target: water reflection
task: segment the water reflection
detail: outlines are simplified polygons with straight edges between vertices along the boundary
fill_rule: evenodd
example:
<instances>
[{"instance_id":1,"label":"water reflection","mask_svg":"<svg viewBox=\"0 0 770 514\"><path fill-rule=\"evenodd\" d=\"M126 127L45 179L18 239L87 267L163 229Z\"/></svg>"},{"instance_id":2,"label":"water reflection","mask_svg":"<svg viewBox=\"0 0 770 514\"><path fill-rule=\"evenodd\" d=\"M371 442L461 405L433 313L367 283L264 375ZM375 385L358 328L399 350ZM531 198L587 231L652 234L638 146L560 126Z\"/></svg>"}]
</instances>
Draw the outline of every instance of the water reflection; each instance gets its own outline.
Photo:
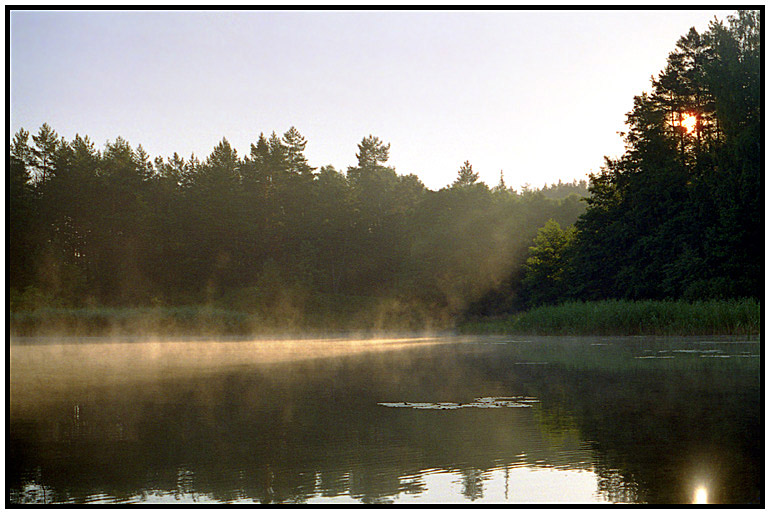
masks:
<instances>
[{"instance_id":1,"label":"water reflection","mask_svg":"<svg viewBox=\"0 0 770 514\"><path fill-rule=\"evenodd\" d=\"M706 488L701 486L695 490L693 503L698 504L708 504L708 492Z\"/></svg>"},{"instance_id":2,"label":"water reflection","mask_svg":"<svg viewBox=\"0 0 770 514\"><path fill-rule=\"evenodd\" d=\"M712 469L709 502L758 502L762 467L757 359L701 359L698 352L673 352L675 359L651 360L633 358L661 349L656 342L634 347L596 341L496 345L463 343L427 344L423 342L386 351L340 351L327 358L316 354L292 359L255 359L250 346L227 346L201 347L204 363L185 357L196 364L192 370L171 359L144 357L144 373L117 373L113 381L94 358L87 366L91 373L102 371L99 383L75 371L85 349L59 351L74 358L44 365L50 373L42 376L34 366L12 370L8 473L12 502L296 502L434 502L623 502L690 503L694 499L692 476ZM391 408L382 403L449 404L465 408L441 409ZM493 402L528 398L527 408L479 408ZM728 354L758 354L757 343L719 348ZM119 361L108 359L105 369L114 369ZM120 351L140 355L137 347Z\"/></svg>"}]
</instances>

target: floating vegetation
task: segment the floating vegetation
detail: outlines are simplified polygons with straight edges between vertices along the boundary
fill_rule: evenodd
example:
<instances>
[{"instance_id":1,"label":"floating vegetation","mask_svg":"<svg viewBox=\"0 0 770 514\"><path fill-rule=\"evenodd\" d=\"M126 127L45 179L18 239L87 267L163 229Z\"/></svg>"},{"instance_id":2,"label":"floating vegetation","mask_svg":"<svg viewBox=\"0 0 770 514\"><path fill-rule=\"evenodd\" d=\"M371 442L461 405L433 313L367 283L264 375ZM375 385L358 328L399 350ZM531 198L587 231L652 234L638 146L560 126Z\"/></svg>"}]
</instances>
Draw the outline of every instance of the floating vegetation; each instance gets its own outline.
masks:
<instances>
[{"instance_id":1,"label":"floating vegetation","mask_svg":"<svg viewBox=\"0 0 770 514\"><path fill-rule=\"evenodd\" d=\"M743 356L750 352L743 352L743 355L727 355L722 349L674 349L670 350L658 350L656 355L647 355L634 357L637 359L672 359L676 357L673 355L661 355L670 353L691 355L703 358L725 358ZM651 353L653 350L644 350L644 353Z\"/></svg>"},{"instance_id":2,"label":"floating vegetation","mask_svg":"<svg viewBox=\"0 0 770 514\"><path fill-rule=\"evenodd\" d=\"M704 353L702 354L711 353L723 353L723 351L718 349L698 350L700 349L675 349L670 351L680 353Z\"/></svg>"},{"instance_id":3,"label":"floating vegetation","mask_svg":"<svg viewBox=\"0 0 770 514\"><path fill-rule=\"evenodd\" d=\"M473 402L467 403L441 402L381 402L377 405L396 408L407 408L425 410L454 410L464 408L528 408L539 402L538 398L523 396L515 396L513 397L488 397L476 398Z\"/></svg>"}]
</instances>

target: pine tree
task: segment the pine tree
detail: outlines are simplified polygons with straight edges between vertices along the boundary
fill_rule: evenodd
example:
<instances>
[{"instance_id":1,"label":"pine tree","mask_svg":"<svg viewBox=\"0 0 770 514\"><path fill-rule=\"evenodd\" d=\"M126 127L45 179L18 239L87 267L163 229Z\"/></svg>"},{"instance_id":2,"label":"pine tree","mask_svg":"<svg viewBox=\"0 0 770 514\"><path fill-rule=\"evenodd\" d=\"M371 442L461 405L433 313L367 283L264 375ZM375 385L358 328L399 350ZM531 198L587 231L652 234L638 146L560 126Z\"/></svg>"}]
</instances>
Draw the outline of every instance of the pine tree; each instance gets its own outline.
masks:
<instances>
[{"instance_id":1,"label":"pine tree","mask_svg":"<svg viewBox=\"0 0 770 514\"><path fill-rule=\"evenodd\" d=\"M467 187L472 185L476 183L479 178L479 174L473 171L471 164L466 160L463 165L458 172L457 179L452 183L452 188L458 188Z\"/></svg>"},{"instance_id":2,"label":"pine tree","mask_svg":"<svg viewBox=\"0 0 770 514\"><path fill-rule=\"evenodd\" d=\"M304 153L306 145L306 140L293 125L283 136L283 143L286 150L286 158L288 171L292 174L312 177L312 173L314 169L310 167Z\"/></svg>"},{"instance_id":3,"label":"pine tree","mask_svg":"<svg viewBox=\"0 0 770 514\"><path fill-rule=\"evenodd\" d=\"M508 192L508 188L505 182L504 177L503 170L501 170L500 173L500 180L498 184L494 189L493 187L493 192L497 193L501 193Z\"/></svg>"},{"instance_id":4,"label":"pine tree","mask_svg":"<svg viewBox=\"0 0 770 514\"><path fill-rule=\"evenodd\" d=\"M149 156L140 143L135 150L135 160L138 172L142 180L145 181L150 180L154 174L153 166Z\"/></svg>"},{"instance_id":5,"label":"pine tree","mask_svg":"<svg viewBox=\"0 0 770 514\"><path fill-rule=\"evenodd\" d=\"M229 184L239 181L240 160L237 155L237 152L224 137L215 147L204 163L205 172L204 173L214 181L223 181Z\"/></svg>"},{"instance_id":6,"label":"pine tree","mask_svg":"<svg viewBox=\"0 0 770 514\"><path fill-rule=\"evenodd\" d=\"M38 134L32 136L35 146L32 150L33 161L33 165L36 169L36 181L43 183L47 181L51 176L53 172L53 162L56 151L60 143L57 133L45 122L39 130Z\"/></svg>"},{"instance_id":7,"label":"pine tree","mask_svg":"<svg viewBox=\"0 0 770 514\"><path fill-rule=\"evenodd\" d=\"M29 132L21 128L14 136L10 150L10 155L20 161L26 167L30 167L34 165L34 158L32 149L29 145Z\"/></svg>"},{"instance_id":8,"label":"pine tree","mask_svg":"<svg viewBox=\"0 0 770 514\"><path fill-rule=\"evenodd\" d=\"M362 169L375 167L387 161L389 157L390 144L385 145L379 138L371 135L362 139L358 146L359 151L356 155L358 162L358 167Z\"/></svg>"}]
</instances>

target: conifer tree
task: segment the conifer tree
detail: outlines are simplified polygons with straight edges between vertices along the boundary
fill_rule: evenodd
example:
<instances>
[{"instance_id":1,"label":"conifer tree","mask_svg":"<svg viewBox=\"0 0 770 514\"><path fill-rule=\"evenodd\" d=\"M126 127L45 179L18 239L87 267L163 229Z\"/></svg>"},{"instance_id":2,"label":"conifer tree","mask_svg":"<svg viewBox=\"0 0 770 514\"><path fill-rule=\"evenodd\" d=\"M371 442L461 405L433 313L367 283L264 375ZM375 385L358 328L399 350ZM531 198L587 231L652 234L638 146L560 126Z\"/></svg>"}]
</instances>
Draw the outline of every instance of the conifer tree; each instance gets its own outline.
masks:
<instances>
[{"instance_id":1,"label":"conifer tree","mask_svg":"<svg viewBox=\"0 0 770 514\"><path fill-rule=\"evenodd\" d=\"M284 133L282 140L286 150L286 158L288 171L292 174L304 176L311 176L314 169L310 167L304 154L306 143L305 139L293 125L288 131Z\"/></svg>"},{"instance_id":2,"label":"conifer tree","mask_svg":"<svg viewBox=\"0 0 770 514\"><path fill-rule=\"evenodd\" d=\"M29 145L29 132L21 128L14 136L11 144L10 153L11 156L17 159L27 167L30 167L34 165L32 149ZM28 168L26 172L30 172Z\"/></svg>"},{"instance_id":3,"label":"conifer tree","mask_svg":"<svg viewBox=\"0 0 770 514\"><path fill-rule=\"evenodd\" d=\"M358 161L358 167L362 169L375 167L387 161L389 157L390 143L385 145L378 137L370 135L362 139L358 146L359 152L355 154Z\"/></svg>"},{"instance_id":4,"label":"conifer tree","mask_svg":"<svg viewBox=\"0 0 770 514\"><path fill-rule=\"evenodd\" d=\"M457 188L467 187L472 185L476 183L479 177L478 173L473 171L471 164L466 160L463 165L458 172L457 179L453 182L452 187Z\"/></svg>"},{"instance_id":5,"label":"conifer tree","mask_svg":"<svg viewBox=\"0 0 770 514\"><path fill-rule=\"evenodd\" d=\"M32 136L35 146L32 150L33 161L33 165L36 169L36 181L43 183L49 179L53 172L53 162L55 153L60 143L57 133L45 122L39 130L38 134Z\"/></svg>"}]
</instances>

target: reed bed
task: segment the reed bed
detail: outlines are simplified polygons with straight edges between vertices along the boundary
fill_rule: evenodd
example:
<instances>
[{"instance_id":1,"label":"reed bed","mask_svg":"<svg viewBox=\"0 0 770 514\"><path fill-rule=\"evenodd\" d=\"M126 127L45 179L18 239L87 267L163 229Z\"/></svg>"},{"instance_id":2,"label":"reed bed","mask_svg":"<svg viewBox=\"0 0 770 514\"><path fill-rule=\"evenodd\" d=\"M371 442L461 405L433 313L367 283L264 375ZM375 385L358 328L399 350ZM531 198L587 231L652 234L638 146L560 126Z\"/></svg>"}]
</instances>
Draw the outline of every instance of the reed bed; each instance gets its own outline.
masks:
<instances>
[{"instance_id":1,"label":"reed bed","mask_svg":"<svg viewBox=\"0 0 770 514\"><path fill-rule=\"evenodd\" d=\"M551 335L759 335L761 326L761 303L753 299L690 301L644 301L610 300L591 302L569 302L558 305L540 307L505 318L469 321L461 324L459 330L465 333L505 333Z\"/></svg>"}]
</instances>

